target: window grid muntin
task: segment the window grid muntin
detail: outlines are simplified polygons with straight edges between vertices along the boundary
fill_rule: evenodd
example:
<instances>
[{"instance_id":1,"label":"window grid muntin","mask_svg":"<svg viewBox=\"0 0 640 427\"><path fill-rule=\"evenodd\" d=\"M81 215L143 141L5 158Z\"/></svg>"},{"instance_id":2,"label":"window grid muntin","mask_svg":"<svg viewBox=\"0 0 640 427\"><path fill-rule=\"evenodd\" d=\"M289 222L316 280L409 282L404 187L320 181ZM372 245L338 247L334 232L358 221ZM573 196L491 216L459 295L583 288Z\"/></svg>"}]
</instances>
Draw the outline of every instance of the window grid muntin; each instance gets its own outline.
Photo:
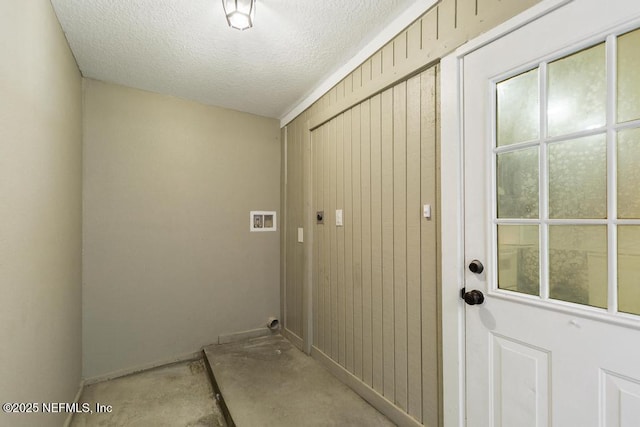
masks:
<instances>
[{"instance_id":1,"label":"window grid muntin","mask_svg":"<svg viewBox=\"0 0 640 427\"><path fill-rule=\"evenodd\" d=\"M611 221L617 218L617 132L615 128L617 117L617 35L609 35L606 39L606 67L607 91L606 98L607 102L606 111L607 137L607 199L608 203L607 210L608 224L607 228L608 258L608 290L607 311L612 314L617 314L618 310L618 262L617 225Z\"/></svg>"},{"instance_id":2,"label":"window grid muntin","mask_svg":"<svg viewBox=\"0 0 640 427\"><path fill-rule=\"evenodd\" d=\"M617 37L637 29L631 28L610 34L604 39L596 39L573 50L558 55L498 77L491 81L491 181L491 249L493 270L497 273L491 276L491 292L506 292L511 297L530 300L532 299L561 306L567 306L593 312L604 312L602 308L559 300L549 299L549 225L607 225L607 262L608 272L607 295L607 311L619 318L637 319L637 315L622 312L618 312L617 294L618 290L617 276L618 272L617 248L617 239L618 225L640 225L640 219L617 219L617 135L620 130L640 128L640 119L617 123ZM549 219L549 169L548 144L564 141L606 133L606 168L607 182L606 187L607 219ZM597 45L605 42L606 80L606 125L600 127L552 137L548 136L547 108L548 72L547 67L549 63ZM498 154L518 151L539 146L539 218L522 219L516 218L507 218L501 219L497 217L497 160ZM538 68L540 137L535 140L516 143L497 147L497 83ZM535 296L499 289L497 269L498 261L497 225L539 225L539 232L540 296Z\"/></svg>"}]
</instances>

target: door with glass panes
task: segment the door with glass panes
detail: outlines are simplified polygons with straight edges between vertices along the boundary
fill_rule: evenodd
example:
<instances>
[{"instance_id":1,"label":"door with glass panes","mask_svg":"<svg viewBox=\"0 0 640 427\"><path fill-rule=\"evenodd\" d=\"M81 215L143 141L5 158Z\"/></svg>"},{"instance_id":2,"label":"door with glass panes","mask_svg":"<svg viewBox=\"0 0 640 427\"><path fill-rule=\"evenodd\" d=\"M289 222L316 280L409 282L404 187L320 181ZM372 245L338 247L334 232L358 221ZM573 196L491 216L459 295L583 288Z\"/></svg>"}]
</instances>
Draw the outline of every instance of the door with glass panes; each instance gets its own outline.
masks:
<instances>
[{"instance_id":1,"label":"door with glass panes","mask_svg":"<svg viewBox=\"0 0 640 427\"><path fill-rule=\"evenodd\" d=\"M466 404L467 426L626 426L640 426L640 28L640 1L575 0L514 32L471 53L463 58L465 209Z\"/></svg>"}]
</instances>

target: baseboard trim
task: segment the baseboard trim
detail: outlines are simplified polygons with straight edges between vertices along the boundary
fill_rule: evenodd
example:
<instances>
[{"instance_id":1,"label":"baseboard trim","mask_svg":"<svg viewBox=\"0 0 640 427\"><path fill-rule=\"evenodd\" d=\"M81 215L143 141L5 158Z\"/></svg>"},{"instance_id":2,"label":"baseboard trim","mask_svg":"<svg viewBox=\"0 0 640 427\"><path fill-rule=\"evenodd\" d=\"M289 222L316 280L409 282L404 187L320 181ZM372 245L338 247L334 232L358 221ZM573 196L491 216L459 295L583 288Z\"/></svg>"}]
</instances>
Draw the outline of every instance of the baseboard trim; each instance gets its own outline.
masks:
<instances>
[{"instance_id":1,"label":"baseboard trim","mask_svg":"<svg viewBox=\"0 0 640 427\"><path fill-rule=\"evenodd\" d=\"M283 327L282 331L282 335L290 341L293 345L299 349L299 350L304 352L303 347L304 343L302 339L294 333Z\"/></svg>"},{"instance_id":2,"label":"baseboard trim","mask_svg":"<svg viewBox=\"0 0 640 427\"><path fill-rule=\"evenodd\" d=\"M399 426L404 427L422 427L423 425L363 382L327 356L322 351L315 347L311 348L311 356L325 366L331 373L348 386L379 411Z\"/></svg>"},{"instance_id":3,"label":"baseboard trim","mask_svg":"<svg viewBox=\"0 0 640 427\"><path fill-rule=\"evenodd\" d=\"M75 404L79 403L85 384L85 381L81 380L79 386L78 390L72 403ZM71 424L73 417L75 413L73 411L68 414L68 415L64 422L63 427L69 427Z\"/></svg>"},{"instance_id":4,"label":"baseboard trim","mask_svg":"<svg viewBox=\"0 0 640 427\"><path fill-rule=\"evenodd\" d=\"M84 380L84 384L85 386L130 375L163 366L187 361L200 359L202 356L202 350L197 350L197 351L184 354L146 364L130 368L124 369L93 377Z\"/></svg>"},{"instance_id":5,"label":"baseboard trim","mask_svg":"<svg viewBox=\"0 0 640 427\"><path fill-rule=\"evenodd\" d=\"M270 335L275 334L279 331L271 331L269 328L265 327L264 328L260 328L244 331L228 334L218 336L218 344L224 344L247 340L252 338L256 338Z\"/></svg>"}]
</instances>

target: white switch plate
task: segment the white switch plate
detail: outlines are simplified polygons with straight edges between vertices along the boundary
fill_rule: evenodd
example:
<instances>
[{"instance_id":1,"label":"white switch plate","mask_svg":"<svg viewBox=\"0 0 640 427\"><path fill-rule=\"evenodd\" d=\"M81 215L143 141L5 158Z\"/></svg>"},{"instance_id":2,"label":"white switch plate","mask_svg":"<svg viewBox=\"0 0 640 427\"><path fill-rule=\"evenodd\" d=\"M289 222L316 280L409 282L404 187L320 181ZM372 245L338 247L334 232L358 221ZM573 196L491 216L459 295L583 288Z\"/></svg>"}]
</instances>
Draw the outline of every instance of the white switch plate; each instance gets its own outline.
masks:
<instances>
[{"instance_id":1,"label":"white switch plate","mask_svg":"<svg viewBox=\"0 0 640 427\"><path fill-rule=\"evenodd\" d=\"M298 243L303 243L303 228L298 228L297 231L297 239Z\"/></svg>"},{"instance_id":2,"label":"white switch plate","mask_svg":"<svg viewBox=\"0 0 640 427\"><path fill-rule=\"evenodd\" d=\"M429 204L425 204L423 207L423 214L424 218L430 219L431 217L431 205Z\"/></svg>"},{"instance_id":3,"label":"white switch plate","mask_svg":"<svg viewBox=\"0 0 640 427\"><path fill-rule=\"evenodd\" d=\"M342 209L338 209L337 211L336 209L336 226L343 226L343 211Z\"/></svg>"}]
</instances>

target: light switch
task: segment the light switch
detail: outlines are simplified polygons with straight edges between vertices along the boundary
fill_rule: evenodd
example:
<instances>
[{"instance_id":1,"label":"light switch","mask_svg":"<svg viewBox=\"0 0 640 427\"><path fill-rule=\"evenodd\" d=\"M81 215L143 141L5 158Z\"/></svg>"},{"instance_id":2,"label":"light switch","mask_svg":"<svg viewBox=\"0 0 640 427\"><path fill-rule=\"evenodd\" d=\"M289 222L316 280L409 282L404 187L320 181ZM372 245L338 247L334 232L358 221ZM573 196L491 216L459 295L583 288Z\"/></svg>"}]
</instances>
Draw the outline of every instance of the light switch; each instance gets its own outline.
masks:
<instances>
[{"instance_id":1,"label":"light switch","mask_svg":"<svg viewBox=\"0 0 640 427\"><path fill-rule=\"evenodd\" d=\"M431 205L429 204L425 204L423 207L423 214L424 218L430 219L431 217Z\"/></svg>"},{"instance_id":2,"label":"light switch","mask_svg":"<svg viewBox=\"0 0 640 427\"><path fill-rule=\"evenodd\" d=\"M343 210L341 209L337 210L336 211L336 226L343 226Z\"/></svg>"},{"instance_id":3,"label":"light switch","mask_svg":"<svg viewBox=\"0 0 640 427\"><path fill-rule=\"evenodd\" d=\"M303 228L298 228L297 231L297 242L299 243L303 243Z\"/></svg>"}]
</instances>

